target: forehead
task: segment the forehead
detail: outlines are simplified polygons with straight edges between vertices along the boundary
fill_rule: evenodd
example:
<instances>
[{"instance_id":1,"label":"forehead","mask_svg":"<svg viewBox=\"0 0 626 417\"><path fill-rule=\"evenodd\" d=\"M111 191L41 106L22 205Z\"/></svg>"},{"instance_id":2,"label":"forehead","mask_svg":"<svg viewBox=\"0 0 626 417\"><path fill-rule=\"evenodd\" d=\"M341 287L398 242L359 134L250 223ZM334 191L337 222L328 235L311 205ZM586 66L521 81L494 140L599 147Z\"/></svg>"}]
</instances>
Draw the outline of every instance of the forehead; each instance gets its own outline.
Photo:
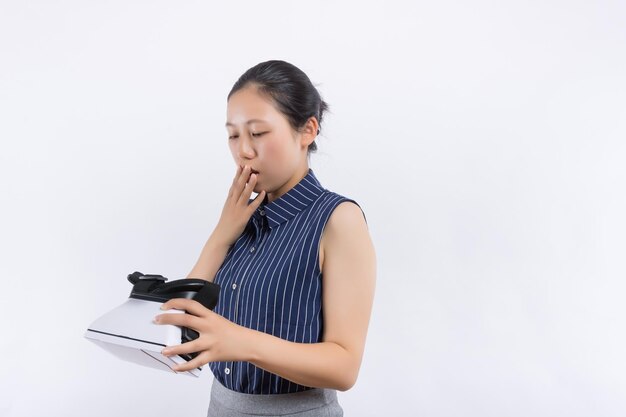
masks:
<instances>
[{"instance_id":1,"label":"forehead","mask_svg":"<svg viewBox=\"0 0 626 417\"><path fill-rule=\"evenodd\" d=\"M262 120L268 123L275 123L280 122L282 115L276 109L269 99L259 94L255 88L247 87L236 92L228 99L227 108L226 127L236 127L245 125L249 122L261 123Z\"/></svg>"}]
</instances>

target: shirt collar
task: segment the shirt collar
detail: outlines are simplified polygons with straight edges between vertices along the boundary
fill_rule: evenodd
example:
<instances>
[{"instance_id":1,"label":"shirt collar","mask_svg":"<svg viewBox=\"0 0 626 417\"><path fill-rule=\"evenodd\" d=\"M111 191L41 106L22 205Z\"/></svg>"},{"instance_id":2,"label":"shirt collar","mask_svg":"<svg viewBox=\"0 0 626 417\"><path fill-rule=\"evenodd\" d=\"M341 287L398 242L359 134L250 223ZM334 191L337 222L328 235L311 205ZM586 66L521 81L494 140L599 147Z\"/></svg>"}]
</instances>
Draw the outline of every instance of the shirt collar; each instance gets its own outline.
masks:
<instances>
[{"instance_id":1,"label":"shirt collar","mask_svg":"<svg viewBox=\"0 0 626 417\"><path fill-rule=\"evenodd\" d=\"M293 187L277 199L269 203L267 196L254 213L254 216L258 218L264 216L266 217L270 228L274 228L283 223L289 220L308 207L324 192L324 189L311 168L309 168L308 173Z\"/></svg>"}]
</instances>

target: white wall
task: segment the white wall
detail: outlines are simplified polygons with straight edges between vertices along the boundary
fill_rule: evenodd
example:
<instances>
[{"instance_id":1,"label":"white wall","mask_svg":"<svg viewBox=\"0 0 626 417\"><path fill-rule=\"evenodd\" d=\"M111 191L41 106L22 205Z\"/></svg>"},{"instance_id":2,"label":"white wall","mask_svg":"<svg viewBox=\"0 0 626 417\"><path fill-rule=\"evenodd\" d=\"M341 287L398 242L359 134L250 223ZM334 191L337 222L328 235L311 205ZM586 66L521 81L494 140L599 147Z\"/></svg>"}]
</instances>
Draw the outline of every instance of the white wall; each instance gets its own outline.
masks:
<instances>
[{"instance_id":1,"label":"white wall","mask_svg":"<svg viewBox=\"0 0 626 417\"><path fill-rule=\"evenodd\" d=\"M267 59L285 59L306 72L332 107L311 165L325 187L357 199L366 212L378 259L377 291L364 359L357 385L338 396L347 416L622 416L626 413L624 273L626 186L626 4L618 1L335 2L13 1L0 1L0 251L2 351L0 416L94 416L125 415L144 416L205 416L212 378L208 371L198 380L120 362L82 337L88 323L129 296L126 275L136 270L176 279L186 277L218 219L233 171L224 125L227 92L247 68Z\"/></svg>"}]
</instances>

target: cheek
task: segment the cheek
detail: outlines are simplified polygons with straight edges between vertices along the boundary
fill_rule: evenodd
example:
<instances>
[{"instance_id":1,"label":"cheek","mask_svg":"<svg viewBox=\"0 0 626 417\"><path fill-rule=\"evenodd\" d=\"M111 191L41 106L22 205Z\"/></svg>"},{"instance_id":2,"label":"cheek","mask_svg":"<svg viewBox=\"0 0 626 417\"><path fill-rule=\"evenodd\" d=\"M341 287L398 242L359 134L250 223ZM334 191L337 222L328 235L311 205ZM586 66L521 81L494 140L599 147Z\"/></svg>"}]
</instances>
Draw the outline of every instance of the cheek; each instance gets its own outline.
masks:
<instances>
[{"instance_id":1,"label":"cheek","mask_svg":"<svg viewBox=\"0 0 626 417\"><path fill-rule=\"evenodd\" d=\"M260 158L265 162L279 162L282 158L281 152L281 148L278 143L268 141L262 144L257 150Z\"/></svg>"}]
</instances>

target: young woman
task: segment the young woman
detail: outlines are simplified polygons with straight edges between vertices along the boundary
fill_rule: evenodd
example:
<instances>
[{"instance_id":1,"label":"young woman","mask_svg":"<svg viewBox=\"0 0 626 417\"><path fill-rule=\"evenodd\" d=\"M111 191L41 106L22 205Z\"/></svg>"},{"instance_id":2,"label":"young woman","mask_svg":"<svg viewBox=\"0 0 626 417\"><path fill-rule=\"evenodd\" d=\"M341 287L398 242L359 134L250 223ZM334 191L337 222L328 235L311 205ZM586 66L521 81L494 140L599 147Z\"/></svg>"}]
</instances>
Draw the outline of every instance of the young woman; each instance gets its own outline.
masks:
<instances>
[{"instance_id":1,"label":"young woman","mask_svg":"<svg viewBox=\"0 0 626 417\"><path fill-rule=\"evenodd\" d=\"M214 375L208 416L252 416L256 415L343 416L343 409L337 401L337 390L346 391L355 384L362 360L375 289L376 259L364 212L355 201L324 188L308 165L309 153L316 150L315 142L327 105L304 72L291 64L276 59L253 66L241 76L227 97L227 117L228 143L237 169L218 223L188 278L202 278L221 285L219 300L213 311L190 299L171 299L161 307L185 310L187 314L161 314L158 323L191 327L199 333L197 340L164 349L166 355L199 352L197 357L175 370L185 371L208 364ZM254 199L250 198L253 191L259 194Z\"/></svg>"}]
</instances>

